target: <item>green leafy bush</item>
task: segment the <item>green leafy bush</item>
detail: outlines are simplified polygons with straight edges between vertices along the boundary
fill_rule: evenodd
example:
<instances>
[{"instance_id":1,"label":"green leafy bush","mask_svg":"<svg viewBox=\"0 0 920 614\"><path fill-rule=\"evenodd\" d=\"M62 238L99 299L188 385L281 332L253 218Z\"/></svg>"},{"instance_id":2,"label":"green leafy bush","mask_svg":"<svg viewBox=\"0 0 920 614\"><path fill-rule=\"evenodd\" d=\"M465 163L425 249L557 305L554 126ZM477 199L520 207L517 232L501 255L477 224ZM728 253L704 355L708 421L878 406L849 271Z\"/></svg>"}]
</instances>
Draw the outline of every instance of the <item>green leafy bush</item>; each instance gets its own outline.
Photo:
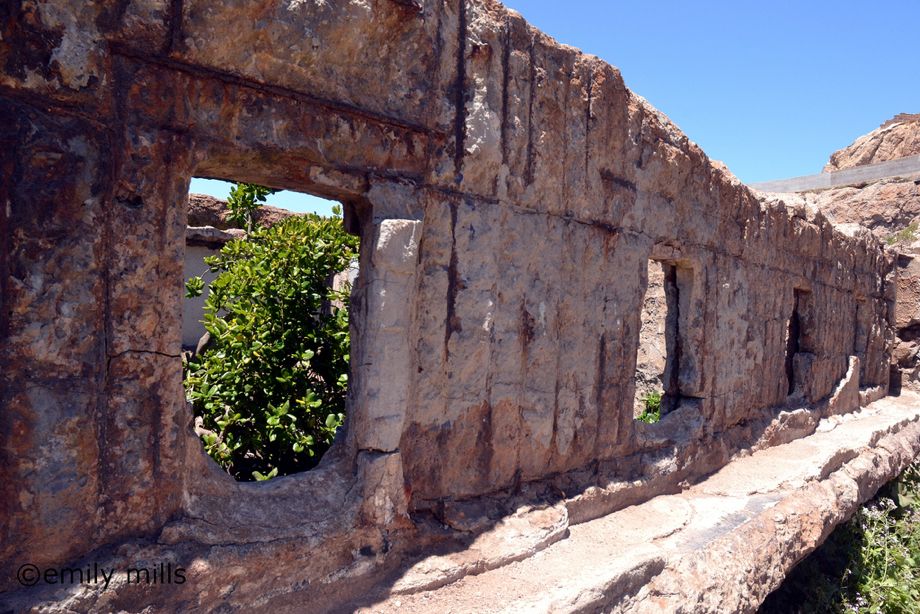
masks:
<instances>
[{"instance_id":1,"label":"green leafy bush","mask_svg":"<svg viewBox=\"0 0 920 614\"><path fill-rule=\"evenodd\" d=\"M654 391L650 393L643 399L644 407L643 413L637 417L638 420L650 424L660 421L661 413L660 414L662 396L661 392Z\"/></svg>"},{"instance_id":2,"label":"green leafy bush","mask_svg":"<svg viewBox=\"0 0 920 614\"><path fill-rule=\"evenodd\" d=\"M230 222L250 232L255 228L254 212L266 202L266 197L278 191L260 185L243 183L239 183L234 185L227 199L227 206L230 212L228 218Z\"/></svg>"},{"instance_id":3,"label":"green leafy bush","mask_svg":"<svg viewBox=\"0 0 920 614\"><path fill-rule=\"evenodd\" d=\"M806 612L920 613L920 496L920 468L915 463L897 481L883 488L877 497L861 508L851 520L837 529L822 546L795 568L780 588L769 596L760 611L765 614Z\"/></svg>"},{"instance_id":4,"label":"green leafy bush","mask_svg":"<svg viewBox=\"0 0 920 614\"><path fill-rule=\"evenodd\" d=\"M203 438L208 453L237 479L266 479L311 468L330 444L337 427L343 424L349 357L347 294L331 290L332 276L348 267L357 255L358 239L345 233L340 219L311 216L289 218L268 229L258 228L245 239L227 243L219 254L205 260L215 274L205 306L204 325L212 339L207 349L187 362L185 386L197 416L201 416L206 433ZM190 294L199 293L203 284L193 279L186 287Z\"/></svg>"}]
</instances>

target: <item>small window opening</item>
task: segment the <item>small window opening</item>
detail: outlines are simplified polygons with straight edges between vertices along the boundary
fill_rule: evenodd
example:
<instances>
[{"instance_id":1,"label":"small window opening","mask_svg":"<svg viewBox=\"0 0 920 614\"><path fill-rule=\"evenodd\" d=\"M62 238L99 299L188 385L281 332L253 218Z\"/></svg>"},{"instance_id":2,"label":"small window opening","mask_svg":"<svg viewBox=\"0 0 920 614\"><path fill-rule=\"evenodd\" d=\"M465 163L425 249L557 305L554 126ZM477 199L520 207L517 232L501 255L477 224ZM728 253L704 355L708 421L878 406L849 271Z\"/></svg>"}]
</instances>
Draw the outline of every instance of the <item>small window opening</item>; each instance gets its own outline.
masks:
<instances>
[{"instance_id":1,"label":"small window opening","mask_svg":"<svg viewBox=\"0 0 920 614\"><path fill-rule=\"evenodd\" d=\"M860 364L860 387L866 386L867 361L870 327L870 318L873 316L869 310L869 304L864 297L856 297L856 305L854 319L854 340L853 355L859 358Z\"/></svg>"},{"instance_id":2,"label":"small window opening","mask_svg":"<svg viewBox=\"0 0 920 614\"><path fill-rule=\"evenodd\" d=\"M680 376L683 350L681 323L681 311L682 297L685 303L687 298L682 296L678 265L649 259L646 291L642 307L635 379L634 418L644 422L655 422L662 416L677 408L682 397Z\"/></svg>"},{"instance_id":3,"label":"small window opening","mask_svg":"<svg viewBox=\"0 0 920 614\"><path fill-rule=\"evenodd\" d=\"M184 270L187 293L183 308L183 366L186 394L195 414L195 428L208 454L225 470L239 481L263 480L314 468L344 425L350 358L349 295L358 273L358 237L346 232L342 218L342 204L306 194L274 190L257 185L193 179L190 189Z\"/></svg>"},{"instance_id":4,"label":"small window opening","mask_svg":"<svg viewBox=\"0 0 920 614\"><path fill-rule=\"evenodd\" d=\"M787 395L792 395L804 392L804 354L811 354L810 331L811 324L810 313L811 292L795 288L794 293L793 309L787 326L785 364L785 371L787 382Z\"/></svg>"},{"instance_id":5,"label":"small window opening","mask_svg":"<svg viewBox=\"0 0 920 614\"><path fill-rule=\"evenodd\" d=\"M903 384L903 374L897 364L891 364L889 367L889 388L888 392L889 396L900 396Z\"/></svg>"}]
</instances>

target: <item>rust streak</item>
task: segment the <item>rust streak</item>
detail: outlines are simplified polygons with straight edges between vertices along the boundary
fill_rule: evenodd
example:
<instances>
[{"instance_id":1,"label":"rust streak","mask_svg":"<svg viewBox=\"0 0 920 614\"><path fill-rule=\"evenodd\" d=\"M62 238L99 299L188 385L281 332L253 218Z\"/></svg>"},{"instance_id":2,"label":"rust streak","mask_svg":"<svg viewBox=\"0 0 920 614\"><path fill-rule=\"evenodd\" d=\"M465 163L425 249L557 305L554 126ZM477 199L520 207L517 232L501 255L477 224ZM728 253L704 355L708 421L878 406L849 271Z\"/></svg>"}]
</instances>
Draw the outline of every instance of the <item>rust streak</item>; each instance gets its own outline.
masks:
<instances>
[{"instance_id":1,"label":"rust streak","mask_svg":"<svg viewBox=\"0 0 920 614\"><path fill-rule=\"evenodd\" d=\"M598 352L596 381L595 398L598 414L601 415L603 406L605 386L606 360L606 333L603 333L600 338Z\"/></svg>"},{"instance_id":2,"label":"rust streak","mask_svg":"<svg viewBox=\"0 0 920 614\"><path fill-rule=\"evenodd\" d=\"M462 180L462 168L465 144L466 130L466 57L466 40L467 20L465 0L458 0L458 41L455 92L455 121L454 125L455 149L454 155L455 173L455 182L459 184Z\"/></svg>"},{"instance_id":3,"label":"rust streak","mask_svg":"<svg viewBox=\"0 0 920 614\"><path fill-rule=\"evenodd\" d=\"M457 204L453 199L450 203L451 225L451 254L448 269L447 305L444 346L445 363L449 356L449 342L453 333L462 331L462 327L460 319L456 312L456 299L458 291L462 288L458 270L458 259L456 245Z\"/></svg>"},{"instance_id":4,"label":"rust streak","mask_svg":"<svg viewBox=\"0 0 920 614\"><path fill-rule=\"evenodd\" d=\"M511 22L510 17L506 17L504 25L504 41L502 57L503 82L502 91L502 113L500 138L501 144L502 158L504 163L508 165L508 146L509 98L510 76L510 59L512 47L511 35Z\"/></svg>"},{"instance_id":5,"label":"rust streak","mask_svg":"<svg viewBox=\"0 0 920 614\"><path fill-rule=\"evenodd\" d=\"M184 9L184 0L172 0L170 7L170 11L168 19L168 32L162 52L165 55L169 55L176 49L180 41L182 33L182 21Z\"/></svg>"},{"instance_id":6,"label":"rust streak","mask_svg":"<svg viewBox=\"0 0 920 614\"><path fill-rule=\"evenodd\" d=\"M589 180L590 144L590 133L592 114L593 92L593 83L594 79L593 66L589 65L588 70L587 97L585 112L585 162L584 177L585 187L588 188Z\"/></svg>"},{"instance_id":7,"label":"rust streak","mask_svg":"<svg viewBox=\"0 0 920 614\"><path fill-rule=\"evenodd\" d=\"M533 183L534 177L533 125L534 107L536 92L536 55L535 50L536 40L536 34L532 33L531 42L529 49L530 73L530 86L528 108L528 135L526 153L525 183L529 185Z\"/></svg>"}]
</instances>

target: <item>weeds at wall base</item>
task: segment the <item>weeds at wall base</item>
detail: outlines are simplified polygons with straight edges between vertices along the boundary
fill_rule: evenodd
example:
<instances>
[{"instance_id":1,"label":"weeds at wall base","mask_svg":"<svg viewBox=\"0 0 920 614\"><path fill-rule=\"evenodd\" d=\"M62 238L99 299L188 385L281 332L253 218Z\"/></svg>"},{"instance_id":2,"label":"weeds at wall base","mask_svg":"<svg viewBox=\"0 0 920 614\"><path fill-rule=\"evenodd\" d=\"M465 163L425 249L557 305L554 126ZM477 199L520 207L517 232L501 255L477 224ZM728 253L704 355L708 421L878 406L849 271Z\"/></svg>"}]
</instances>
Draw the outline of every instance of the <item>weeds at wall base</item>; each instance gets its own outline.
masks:
<instances>
[{"instance_id":1,"label":"weeds at wall base","mask_svg":"<svg viewBox=\"0 0 920 614\"><path fill-rule=\"evenodd\" d=\"M813 612L902 613L920 613L920 463L913 463L898 479L882 488L875 498L860 508L851 520L834 531L827 541L793 570L782 585L767 598L759 611L763 614L785 614Z\"/></svg>"}]
</instances>

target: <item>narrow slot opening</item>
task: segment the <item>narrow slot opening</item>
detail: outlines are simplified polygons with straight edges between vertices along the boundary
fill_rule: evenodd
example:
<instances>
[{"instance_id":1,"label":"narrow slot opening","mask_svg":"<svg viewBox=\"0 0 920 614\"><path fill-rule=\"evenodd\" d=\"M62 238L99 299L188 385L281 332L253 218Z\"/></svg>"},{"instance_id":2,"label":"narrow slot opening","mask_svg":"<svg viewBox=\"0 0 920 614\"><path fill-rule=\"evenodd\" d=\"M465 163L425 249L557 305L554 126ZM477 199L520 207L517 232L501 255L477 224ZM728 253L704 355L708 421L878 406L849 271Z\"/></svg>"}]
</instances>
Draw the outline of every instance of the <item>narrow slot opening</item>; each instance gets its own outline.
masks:
<instances>
[{"instance_id":1,"label":"narrow slot opening","mask_svg":"<svg viewBox=\"0 0 920 614\"><path fill-rule=\"evenodd\" d=\"M871 313L868 309L869 305L865 297L856 297L856 306L854 318L854 340L853 355L859 358L860 362L860 387L864 386L867 379L866 376L868 364L867 359L870 331L871 326L869 320Z\"/></svg>"},{"instance_id":2,"label":"narrow slot opening","mask_svg":"<svg viewBox=\"0 0 920 614\"><path fill-rule=\"evenodd\" d=\"M635 419L648 423L657 422L660 418L678 407L682 398L681 383L681 365L683 357L683 333L681 326L681 289L677 265L668 262L648 260L647 283L640 319L640 332L637 352L633 414Z\"/></svg>"},{"instance_id":3,"label":"narrow slot opening","mask_svg":"<svg viewBox=\"0 0 920 614\"><path fill-rule=\"evenodd\" d=\"M812 354L810 329L811 325L811 294L808 290L794 289L793 296L793 308L787 325L786 340L785 371L787 382L787 395L790 396L804 393L805 370L807 366L807 357Z\"/></svg>"}]
</instances>

